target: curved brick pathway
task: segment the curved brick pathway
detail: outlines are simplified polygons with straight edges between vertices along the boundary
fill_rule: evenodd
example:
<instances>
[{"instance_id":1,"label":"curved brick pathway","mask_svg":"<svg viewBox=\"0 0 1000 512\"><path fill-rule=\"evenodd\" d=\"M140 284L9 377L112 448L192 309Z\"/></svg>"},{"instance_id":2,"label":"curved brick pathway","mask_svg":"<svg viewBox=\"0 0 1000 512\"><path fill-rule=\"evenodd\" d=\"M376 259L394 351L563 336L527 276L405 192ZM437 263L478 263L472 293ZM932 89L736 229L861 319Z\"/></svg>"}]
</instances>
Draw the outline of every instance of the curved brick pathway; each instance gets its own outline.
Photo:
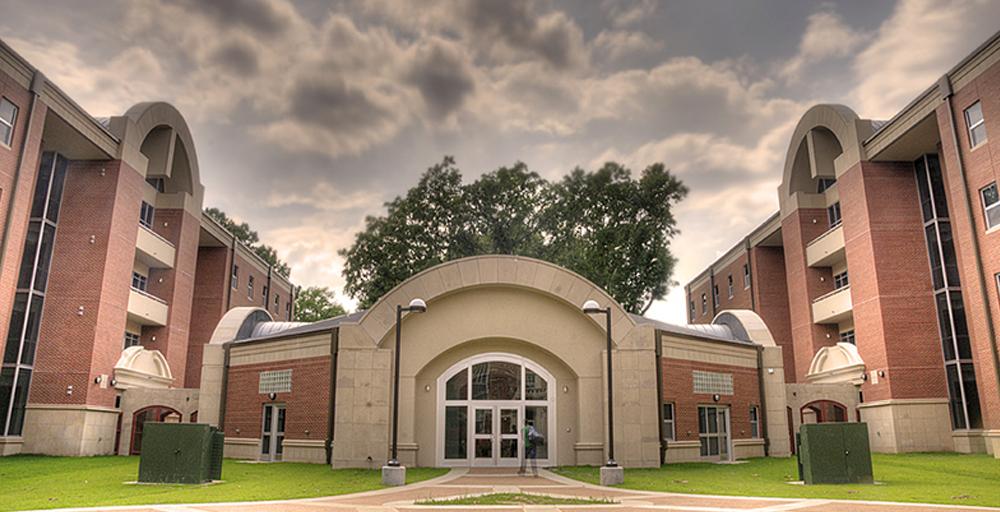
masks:
<instances>
[{"instance_id":1,"label":"curved brick pathway","mask_svg":"<svg viewBox=\"0 0 1000 512\"><path fill-rule=\"evenodd\" d=\"M282 501L177 505L163 505L77 509L61 509L82 511L109 510L135 512L408 512L435 510L458 512L481 510L502 512L515 511L546 512L655 511L721 512L726 511L763 512L799 511L804 512L853 512L954 511L959 512L1000 511L1000 508L905 504L857 501L711 496L637 491L586 484L542 470L537 478L517 476L511 469L456 469L443 476L403 487L339 496ZM574 497L611 498L616 504L559 506L547 505L487 506L439 506L435 507L415 505L415 501L491 493L497 492L519 492Z\"/></svg>"}]
</instances>

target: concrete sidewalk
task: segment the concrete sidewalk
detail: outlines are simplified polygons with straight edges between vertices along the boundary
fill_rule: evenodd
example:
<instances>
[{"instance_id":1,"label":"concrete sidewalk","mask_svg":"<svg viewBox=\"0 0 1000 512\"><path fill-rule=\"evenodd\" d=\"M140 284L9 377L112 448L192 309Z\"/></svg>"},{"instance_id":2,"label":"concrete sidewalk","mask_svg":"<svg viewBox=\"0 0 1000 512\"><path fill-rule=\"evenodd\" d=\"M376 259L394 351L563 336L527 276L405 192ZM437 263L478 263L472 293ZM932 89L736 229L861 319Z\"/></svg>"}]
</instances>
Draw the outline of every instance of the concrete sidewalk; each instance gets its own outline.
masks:
<instances>
[{"instance_id":1,"label":"concrete sidewalk","mask_svg":"<svg viewBox=\"0 0 1000 512\"><path fill-rule=\"evenodd\" d=\"M807 512L864 512L947 511L965 512L982 511L1000 511L1000 508L965 507L840 500L798 499L713 496L636 491L586 484L542 470L539 477L518 476L511 469L456 469L443 476L403 487L332 497L262 502L218 503L180 505L160 505L73 509L59 509L65 511L93 511L98 510L140 512L378 512L445 510L452 512L480 510L549 512L620 511L668 511L713 512L731 511L762 512L796 511ZM497 492L540 494L582 498L607 498L618 503L594 505L439 506L414 505L417 501L493 493Z\"/></svg>"}]
</instances>

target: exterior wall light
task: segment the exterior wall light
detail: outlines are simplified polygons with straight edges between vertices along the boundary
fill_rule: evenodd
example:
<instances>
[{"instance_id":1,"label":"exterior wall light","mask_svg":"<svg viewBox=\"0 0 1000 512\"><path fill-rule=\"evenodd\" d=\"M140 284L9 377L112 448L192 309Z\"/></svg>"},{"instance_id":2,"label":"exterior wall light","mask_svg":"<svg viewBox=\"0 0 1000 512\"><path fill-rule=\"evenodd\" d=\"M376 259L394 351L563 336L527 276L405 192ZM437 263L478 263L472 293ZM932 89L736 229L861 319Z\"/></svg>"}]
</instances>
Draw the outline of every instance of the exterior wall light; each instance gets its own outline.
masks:
<instances>
[{"instance_id":1,"label":"exterior wall light","mask_svg":"<svg viewBox=\"0 0 1000 512\"><path fill-rule=\"evenodd\" d=\"M278 395L274 392L272 392L268 394L268 398L272 401L276 400L277 396Z\"/></svg>"}]
</instances>

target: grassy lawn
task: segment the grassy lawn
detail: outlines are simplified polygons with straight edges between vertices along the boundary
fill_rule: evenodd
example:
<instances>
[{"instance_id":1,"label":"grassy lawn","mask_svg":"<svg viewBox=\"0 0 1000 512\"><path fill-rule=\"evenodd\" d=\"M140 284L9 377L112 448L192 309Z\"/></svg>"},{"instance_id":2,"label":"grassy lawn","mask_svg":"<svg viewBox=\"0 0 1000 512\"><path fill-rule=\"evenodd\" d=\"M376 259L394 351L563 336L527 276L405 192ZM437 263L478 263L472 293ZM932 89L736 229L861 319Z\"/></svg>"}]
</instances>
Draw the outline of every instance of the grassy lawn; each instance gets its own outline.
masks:
<instances>
[{"instance_id":1,"label":"grassy lawn","mask_svg":"<svg viewBox=\"0 0 1000 512\"><path fill-rule=\"evenodd\" d=\"M627 469L624 487L632 489L696 494L843 499L933 503L955 505L1000 506L1000 461L988 455L966 455L946 453L894 454L873 454L874 479L881 485L818 485L812 486L792 485L785 482L797 480L797 467L795 458L768 458L752 459L744 464L725 465L704 463L673 464L656 469ZM595 467L561 467L554 471L568 477L592 483L599 483L599 470Z\"/></svg>"},{"instance_id":2,"label":"grassy lawn","mask_svg":"<svg viewBox=\"0 0 1000 512\"><path fill-rule=\"evenodd\" d=\"M603 499L561 497L548 496L536 494L514 493L492 493L483 495L441 499L433 499L415 502L419 505L437 506L444 505L593 505L597 504L604 505L616 503L614 500Z\"/></svg>"},{"instance_id":3,"label":"grassy lawn","mask_svg":"<svg viewBox=\"0 0 1000 512\"><path fill-rule=\"evenodd\" d=\"M381 475L379 470L331 469L326 465L297 463L249 464L226 459L223 468L223 482L209 485L129 485L124 482L135 482L138 471L138 457L92 457L86 458L27 456L0 457L0 510L97 506L274 500L326 496L381 489ZM423 480L444 474L448 470L428 468L408 468L407 483Z\"/></svg>"}]
</instances>

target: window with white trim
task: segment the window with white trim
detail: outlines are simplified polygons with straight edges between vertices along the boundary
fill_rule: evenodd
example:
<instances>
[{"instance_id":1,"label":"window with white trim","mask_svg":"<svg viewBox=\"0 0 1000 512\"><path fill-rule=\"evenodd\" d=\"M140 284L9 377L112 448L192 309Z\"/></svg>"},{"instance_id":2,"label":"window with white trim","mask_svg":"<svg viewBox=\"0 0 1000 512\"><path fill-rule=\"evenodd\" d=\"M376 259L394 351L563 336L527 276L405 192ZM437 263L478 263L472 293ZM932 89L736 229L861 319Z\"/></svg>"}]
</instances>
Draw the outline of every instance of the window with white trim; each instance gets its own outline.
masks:
<instances>
[{"instance_id":1,"label":"window with white trim","mask_svg":"<svg viewBox=\"0 0 1000 512\"><path fill-rule=\"evenodd\" d=\"M132 276L132 280L131 287L138 290L143 291L147 291L148 277L137 272L133 271Z\"/></svg>"},{"instance_id":2,"label":"window with white trim","mask_svg":"<svg viewBox=\"0 0 1000 512\"><path fill-rule=\"evenodd\" d=\"M124 348L128 348L134 346L140 345L140 335L132 332L125 331L124 336Z\"/></svg>"},{"instance_id":3,"label":"window with white trim","mask_svg":"<svg viewBox=\"0 0 1000 512\"><path fill-rule=\"evenodd\" d=\"M834 284L834 289L840 289L848 286L849 284L848 272L846 270L840 273L833 276Z\"/></svg>"},{"instance_id":4,"label":"window with white trim","mask_svg":"<svg viewBox=\"0 0 1000 512\"><path fill-rule=\"evenodd\" d=\"M286 393L292 391L292 369L261 371L259 374L259 394L278 393Z\"/></svg>"},{"instance_id":5,"label":"window with white trim","mask_svg":"<svg viewBox=\"0 0 1000 512\"><path fill-rule=\"evenodd\" d=\"M970 145L972 149L987 141L987 136L984 118L982 110L981 102L978 101L966 109L964 113L967 126Z\"/></svg>"},{"instance_id":6,"label":"window with white trim","mask_svg":"<svg viewBox=\"0 0 1000 512\"><path fill-rule=\"evenodd\" d=\"M10 147L13 140L14 131L18 110L17 106L5 98L0 98L0 144Z\"/></svg>"},{"instance_id":7,"label":"window with white trim","mask_svg":"<svg viewBox=\"0 0 1000 512\"><path fill-rule=\"evenodd\" d=\"M855 339L855 331L852 329L839 333L839 341L841 342L848 343L854 345L856 344Z\"/></svg>"},{"instance_id":8,"label":"window with white trim","mask_svg":"<svg viewBox=\"0 0 1000 512\"><path fill-rule=\"evenodd\" d=\"M838 201L827 208L828 218L828 224L831 229L841 224L842 219L841 214L841 207L839 201Z\"/></svg>"},{"instance_id":9,"label":"window with white trim","mask_svg":"<svg viewBox=\"0 0 1000 512\"><path fill-rule=\"evenodd\" d=\"M667 440L672 441L676 439L675 434L675 422L674 403L665 403L662 405L663 423L663 427L662 434L664 439Z\"/></svg>"},{"instance_id":10,"label":"window with white trim","mask_svg":"<svg viewBox=\"0 0 1000 512\"><path fill-rule=\"evenodd\" d=\"M239 269L238 265L232 265L231 282L231 287L234 289L238 288L239 278Z\"/></svg>"},{"instance_id":11,"label":"window with white trim","mask_svg":"<svg viewBox=\"0 0 1000 512\"><path fill-rule=\"evenodd\" d=\"M142 226L147 228L152 229L154 214L155 210L154 207L145 201L141 201L140 217L139 221Z\"/></svg>"},{"instance_id":12,"label":"window with white trim","mask_svg":"<svg viewBox=\"0 0 1000 512\"><path fill-rule=\"evenodd\" d=\"M692 300L689 301L690 307L690 319L693 323L696 313L696 309L695 302Z\"/></svg>"},{"instance_id":13,"label":"window with white trim","mask_svg":"<svg viewBox=\"0 0 1000 512\"><path fill-rule=\"evenodd\" d=\"M750 431L751 437L756 439L761 437L760 433L759 418L759 407L756 405L750 405L749 410Z\"/></svg>"},{"instance_id":14,"label":"window with white trim","mask_svg":"<svg viewBox=\"0 0 1000 512\"><path fill-rule=\"evenodd\" d=\"M1000 193L999 195L996 181L980 191L983 204L985 219L987 230L1000 225Z\"/></svg>"},{"instance_id":15,"label":"window with white trim","mask_svg":"<svg viewBox=\"0 0 1000 512\"><path fill-rule=\"evenodd\" d=\"M712 286L712 291L713 307L718 308L720 304L719 288L717 284Z\"/></svg>"},{"instance_id":16,"label":"window with white trim","mask_svg":"<svg viewBox=\"0 0 1000 512\"><path fill-rule=\"evenodd\" d=\"M703 315L707 314L707 298L706 294L703 293L701 296L702 314Z\"/></svg>"},{"instance_id":17,"label":"window with white trim","mask_svg":"<svg viewBox=\"0 0 1000 512\"><path fill-rule=\"evenodd\" d=\"M693 392L699 394L710 394L733 395L733 378L732 374L693 370L692 374L693 380Z\"/></svg>"},{"instance_id":18,"label":"window with white trim","mask_svg":"<svg viewBox=\"0 0 1000 512\"><path fill-rule=\"evenodd\" d=\"M744 264L743 267L744 276L743 281L745 290L751 286L751 276L749 264Z\"/></svg>"},{"instance_id":19,"label":"window with white trim","mask_svg":"<svg viewBox=\"0 0 1000 512\"><path fill-rule=\"evenodd\" d=\"M732 275L730 274L727 279L728 285L728 297L729 299L733 299L734 295L734 283Z\"/></svg>"},{"instance_id":20,"label":"window with white trim","mask_svg":"<svg viewBox=\"0 0 1000 512\"><path fill-rule=\"evenodd\" d=\"M252 300L254 295L254 275L253 277L252 275L248 277L248 284L247 293L248 298Z\"/></svg>"}]
</instances>

